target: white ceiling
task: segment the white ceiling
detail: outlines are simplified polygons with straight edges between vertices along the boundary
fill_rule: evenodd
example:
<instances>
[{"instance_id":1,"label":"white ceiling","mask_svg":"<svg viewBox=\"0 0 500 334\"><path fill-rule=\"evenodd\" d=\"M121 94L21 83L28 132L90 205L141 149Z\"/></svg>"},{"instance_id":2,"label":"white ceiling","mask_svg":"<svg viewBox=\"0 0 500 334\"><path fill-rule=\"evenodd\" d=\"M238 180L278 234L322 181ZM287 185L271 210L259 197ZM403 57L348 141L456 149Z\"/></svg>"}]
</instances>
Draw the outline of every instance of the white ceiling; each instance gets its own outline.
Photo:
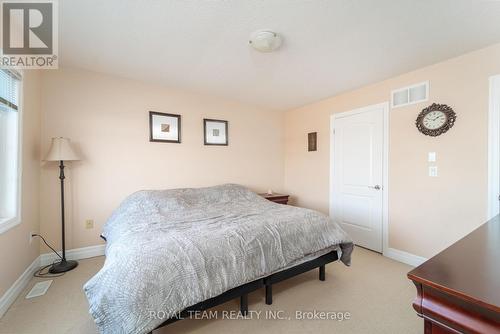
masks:
<instances>
[{"instance_id":1,"label":"white ceiling","mask_svg":"<svg viewBox=\"0 0 500 334\"><path fill-rule=\"evenodd\" d=\"M230 0L64 0L60 3L60 59L62 67L75 67L158 83L181 89L224 97L267 108L280 110L293 108L477 49L500 41L500 1L490 0ZM249 35L257 29L273 29L285 38L283 48L274 53L266 54L256 52L248 46Z\"/></svg>"}]
</instances>

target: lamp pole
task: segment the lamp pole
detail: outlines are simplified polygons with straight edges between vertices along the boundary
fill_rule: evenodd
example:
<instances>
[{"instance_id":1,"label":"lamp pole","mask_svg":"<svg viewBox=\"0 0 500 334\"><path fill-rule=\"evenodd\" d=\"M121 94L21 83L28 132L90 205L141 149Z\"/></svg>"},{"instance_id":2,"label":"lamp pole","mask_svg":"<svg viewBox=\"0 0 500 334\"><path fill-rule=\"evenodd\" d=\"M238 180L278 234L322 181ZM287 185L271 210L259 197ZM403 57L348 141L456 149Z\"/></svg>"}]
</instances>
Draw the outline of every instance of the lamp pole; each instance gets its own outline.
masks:
<instances>
[{"instance_id":1,"label":"lamp pole","mask_svg":"<svg viewBox=\"0 0 500 334\"><path fill-rule=\"evenodd\" d=\"M66 262L65 249L65 216L64 195L64 181L65 177L64 172L64 166L65 168L63 161L61 160L59 165L60 171L60 177L59 175L60 182L61 204L61 208L62 230L62 261Z\"/></svg>"},{"instance_id":2,"label":"lamp pole","mask_svg":"<svg viewBox=\"0 0 500 334\"><path fill-rule=\"evenodd\" d=\"M50 273L54 274L61 273L72 270L78 265L78 261L67 261L65 254L65 217L64 194L64 181L65 177L64 172L64 168L65 168L63 160L60 160L59 169L60 169L60 173L59 177L60 181L61 205L62 234L62 258L60 262L53 264L49 270Z\"/></svg>"}]
</instances>

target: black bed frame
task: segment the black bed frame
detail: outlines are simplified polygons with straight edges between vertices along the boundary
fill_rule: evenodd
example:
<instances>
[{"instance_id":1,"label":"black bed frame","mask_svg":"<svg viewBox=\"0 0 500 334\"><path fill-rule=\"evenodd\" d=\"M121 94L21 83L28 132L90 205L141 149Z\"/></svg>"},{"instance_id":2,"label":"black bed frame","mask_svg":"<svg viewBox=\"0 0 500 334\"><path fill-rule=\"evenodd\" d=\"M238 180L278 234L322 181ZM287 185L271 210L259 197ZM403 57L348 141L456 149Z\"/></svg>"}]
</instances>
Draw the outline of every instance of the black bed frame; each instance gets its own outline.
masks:
<instances>
[{"instance_id":1,"label":"black bed frame","mask_svg":"<svg viewBox=\"0 0 500 334\"><path fill-rule=\"evenodd\" d=\"M337 251L333 251L317 258L257 280L245 284L227 291L220 295L209 299L189 307L182 311L176 316L168 319L156 328L155 330L182 319L187 318L194 312L201 311L211 308L236 298L240 297L240 312L244 315L248 315L248 294L260 288L265 287L265 301L267 305L271 305L273 301L272 294L272 285L279 282L319 267L319 280L325 281L325 265L338 259Z\"/></svg>"}]
</instances>

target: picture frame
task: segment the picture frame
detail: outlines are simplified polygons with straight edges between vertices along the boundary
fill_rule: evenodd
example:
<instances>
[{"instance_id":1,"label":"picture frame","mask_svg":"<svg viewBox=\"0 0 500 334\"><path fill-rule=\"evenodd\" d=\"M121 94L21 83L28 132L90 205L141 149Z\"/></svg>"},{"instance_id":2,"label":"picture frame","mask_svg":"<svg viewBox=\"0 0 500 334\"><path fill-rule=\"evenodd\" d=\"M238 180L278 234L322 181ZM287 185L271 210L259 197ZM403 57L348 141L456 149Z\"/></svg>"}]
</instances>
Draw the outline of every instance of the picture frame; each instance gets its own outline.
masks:
<instances>
[{"instance_id":1,"label":"picture frame","mask_svg":"<svg viewBox=\"0 0 500 334\"><path fill-rule=\"evenodd\" d=\"M210 119L204 119L204 145L224 146L228 146L228 121L224 120Z\"/></svg>"},{"instance_id":2,"label":"picture frame","mask_svg":"<svg viewBox=\"0 0 500 334\"><path fill-rule=\"evenodd\" d=\"M181 115L149 111L149 118L150 142L158 142L177 143L181 143Z\"/></svg>"},{"instance_id":3,"label":"picture frame","mask_svg":"<svg viewBox=\"0 0 500 334\"><path fill-rule=\"evenodd\" d=\"M312 133L308 133L308 152L317 151L317 132L310 132Z\"/></svg>"}]
</instances>

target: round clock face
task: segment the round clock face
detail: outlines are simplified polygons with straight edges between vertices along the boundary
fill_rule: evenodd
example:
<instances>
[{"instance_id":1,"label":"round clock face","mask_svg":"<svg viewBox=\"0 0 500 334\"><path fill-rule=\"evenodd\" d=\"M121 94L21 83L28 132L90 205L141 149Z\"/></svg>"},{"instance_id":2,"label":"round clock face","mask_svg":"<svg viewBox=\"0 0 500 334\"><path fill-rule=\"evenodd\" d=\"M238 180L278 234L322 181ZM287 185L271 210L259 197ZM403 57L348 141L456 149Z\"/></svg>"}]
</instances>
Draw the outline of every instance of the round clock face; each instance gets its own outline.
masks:
<instances>
[{"instance_id":1,"label":"round clock face","mask_svg":"<svg viewBox=\"0 0 500 334\"><path fill-rule=\"evenodd\" d=\"M422 110L422 111L418 116L416 122L417 127L420 132L426 135L435 137L440 135L446 132L453 127L454 123L456 120L456 115L452 108L447 105L443 104L432 104L432 105Z\"/></svg>"},{"instance_id":2,"label":"round clock face","mask_svg":"<svg viewBox=\"0 0 500 334\"><path fill-rule=\"evenodd\" d=\"M446 122L447 117L445 113L441 111L432 111L425 115L423 119L423 124L426 128L430 130L434 130L439 128L443 126Z\"/></svg>"}]
</instances>

